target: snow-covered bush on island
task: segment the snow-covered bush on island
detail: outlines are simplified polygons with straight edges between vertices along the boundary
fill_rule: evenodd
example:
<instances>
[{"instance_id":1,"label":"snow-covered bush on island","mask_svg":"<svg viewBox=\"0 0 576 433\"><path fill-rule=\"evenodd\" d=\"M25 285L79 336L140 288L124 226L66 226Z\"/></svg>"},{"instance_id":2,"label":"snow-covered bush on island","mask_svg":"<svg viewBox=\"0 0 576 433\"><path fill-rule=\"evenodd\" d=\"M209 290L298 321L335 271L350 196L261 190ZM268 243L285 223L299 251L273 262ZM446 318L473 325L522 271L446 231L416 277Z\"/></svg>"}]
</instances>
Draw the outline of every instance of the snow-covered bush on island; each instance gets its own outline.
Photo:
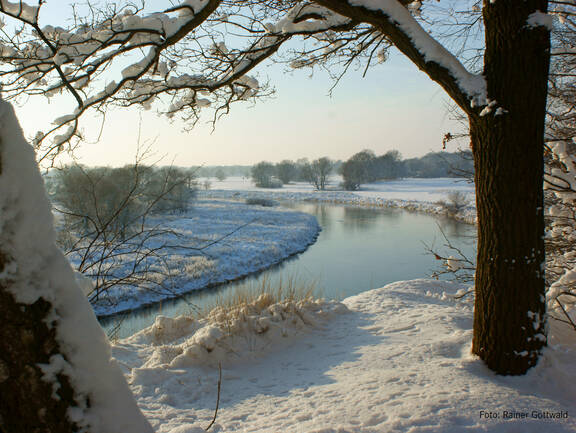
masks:
<instances>
[{"instance_id":1,"label":"snow-covered bush on island","mask_svg":"<svg viewBox=\"0 0 576 433\"><path fill-rule=\"evenodd\" d=\"M263 161L251 167L251 177L255 185L262 188L281 188L283 184L276 176L276 168L274 164L267 162Z\"/></svg>"}]
</instances>

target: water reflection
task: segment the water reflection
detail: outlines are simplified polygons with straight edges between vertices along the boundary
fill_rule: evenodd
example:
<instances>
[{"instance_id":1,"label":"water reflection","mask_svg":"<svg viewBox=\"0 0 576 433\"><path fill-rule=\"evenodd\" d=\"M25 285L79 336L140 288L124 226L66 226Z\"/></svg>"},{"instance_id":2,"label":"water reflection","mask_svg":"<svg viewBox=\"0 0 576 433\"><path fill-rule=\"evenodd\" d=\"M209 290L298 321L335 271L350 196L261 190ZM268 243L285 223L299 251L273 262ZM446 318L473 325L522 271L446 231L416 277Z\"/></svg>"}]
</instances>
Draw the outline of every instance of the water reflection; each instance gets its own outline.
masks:
<instances>
[{"instance_id":1,"label":"water reflection","mask_svg":"<svg viewBox=\"0 0 576 433\"><path fill-rule=\"evenodd\" d=\"M317 218L318 222L324 231L329 231L332 224L333 217L328 208L324 204L307 202L302 203L286 202L281 202L281 206L297 210L308 213L313 215Z\"/></svg>"},{"instance_id":2,"label":"water reflection","mask_svg":"<svg viewBox=\"0 0 576 433\"><path fill-rule=\"evenodd\" d=\"M257 275L252 276L240 282L235 282L201 291L195 291L178 300L168 301L131 314L123 320L119 336L124 337L151 324L157 314L172 316L185 313L214 303L218 297L226 297L243 284L259 285L265 279L274 285L291 278L307 283L313 280L326 297L341 298L352 295L396 281L428 277L438 264L432 255L427 253L423 243L441 250L445 241L443 232L453 245L459 248L469 257L475 257L475 227L448 219L440 219L430 215L413 213L395 209L379 209L309 203L292 203L288 207L315 215L323 229L316 243L305 252ZM118 319L105 321L104 326L110 330Z\"/></svg>"},{"instance_id":3,"label":"water reflection","mask_svg":"<svg viewBox=\"0 0 576 433\"><path fill-rule=\"evenodd\" d=\"M402 211L395 209L370 209L354 207L346 207L343 209L344 223L347 230L358 232L372 229L374 225L379 224L382 220L386 220L386 223L395 227L395 222L399 220Z\"/></svg>"}]
</instances>

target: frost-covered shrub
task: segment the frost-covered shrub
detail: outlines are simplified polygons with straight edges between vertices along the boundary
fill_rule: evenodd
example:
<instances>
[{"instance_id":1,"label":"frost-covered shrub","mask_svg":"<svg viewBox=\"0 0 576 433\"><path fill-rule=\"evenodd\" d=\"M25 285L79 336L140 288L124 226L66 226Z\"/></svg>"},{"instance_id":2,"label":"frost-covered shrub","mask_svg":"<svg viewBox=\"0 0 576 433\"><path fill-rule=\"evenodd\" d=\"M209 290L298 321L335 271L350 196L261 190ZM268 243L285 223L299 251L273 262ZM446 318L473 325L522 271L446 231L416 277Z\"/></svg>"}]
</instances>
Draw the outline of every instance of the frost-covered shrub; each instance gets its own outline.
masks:
<instances>
[{"instance_id":1,"label":"frost-covered shrub","mask_svg":"<svg viewBox=\"0 0 576 433\"><path fill-rule=\"evenodd\" d=\"M257 355L272 345L317 325L330 316L348 312L346 306L339 302L319 299L311 295L308 289L296 289L292 287L272 289L268 283L254 290L240 290L228 302L221 302L195 317L189 316L181 316L174 318L159 316L153 325L137 333L131 340L153 345L154 349L150 357L145 364L145 368L166 365L176 368L204 365L216 366L220 363L226 364Z\"/></svg>"},{"instance_id":2,"label":"frost-covered shrub","mask_svg":"<svg viewBox=\"0 0 576 433\"><path fill-rule=\"evenodd\" d=\"M174 167L163 167L158 169L152 168L149 173L143 184L144 195L151 206L152 211L158 213L183 213L188 210L190 202L194 198L197 187L197 184L193 174Z\"/></svg>"},{"instance_id":3,"label":"frost-covered shrub","mask_svg":"<svg viewBox=\"0 0 576 433\"><path fill-rule=\"evenodd\" d=\"M275 165L276 173L277 178L284 184L287 184L296 179L298 173L298 169L297 165L292 161L288 160L284 160Z\"/></svg>"},{"instance_id":4,"label":"frost-covered shrub","mask_svg":"<svg viewBox=\"0 0 576 433\"><path fill-rule=\"evenodd\" d=\"M257 205L267 207L272 207L276 205L276 204L273 200L264 198L254 197L250 197L245 200L246 204L251 205Z\"/></svg>"},{"instance_id":5,"label":"frost-covered shrub","mask_svg":"<svg viewBox=\"0 0 576 433\"><path fill-rule=\"evenodd\" d=\"M146 205L142 197L142 191L138 189L137 177L126 167L118 169L104 168L89 168L78 166L70 166L58 171L54 179L55 183L52 197L64 216L66 229L81 234L102 230L106 230L123 238L129 233L131 225L137 222L138 218L145 209Z\"/></svg>"},{"instance_id":6,"label":"frost-covered shrub","mask_svg":"<svg viewBox=\"0 0 576 433\"><path fill-rule=\"evenodd\" d=\"M459 191L450 191L447 195L447 201L442 200L437 203L439 205L444 209L444 212L450 216L455 216L469 205L470 201L467 194L463 192Z\"/></svg>"},{"instance_id":7,"label":"frost-covered shrub","mask_svg":"<svg viewBox=\"0 0 576 433\"><path fill-rule=\"evenodd\" d=\"M266 188L281 188L283 185L282 181L276 178L276 167L271 163L263 161L253 166L251 170L251 176L252 180L257 187Z\"/></svg>"}]
</instances>

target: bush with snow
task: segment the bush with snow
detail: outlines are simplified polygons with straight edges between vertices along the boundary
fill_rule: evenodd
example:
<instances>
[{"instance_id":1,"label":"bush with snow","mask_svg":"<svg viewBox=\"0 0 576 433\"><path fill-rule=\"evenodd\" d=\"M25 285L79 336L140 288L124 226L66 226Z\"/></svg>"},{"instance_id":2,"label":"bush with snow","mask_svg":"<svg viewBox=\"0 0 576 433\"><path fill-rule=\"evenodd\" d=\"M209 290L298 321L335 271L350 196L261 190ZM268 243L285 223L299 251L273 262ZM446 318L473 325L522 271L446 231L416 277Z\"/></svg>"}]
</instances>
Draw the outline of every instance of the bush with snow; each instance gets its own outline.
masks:
<instances>
[{"instance_id":1,"label":"bush with snow","mask_svg":"<svg viewBox=\"0 0 576 433\"><path fill-rule=\"evenodd\" d=\"M164 367L169 368L185 368L195 366L216 366L220 363L228 365L234 362L252 358L257 356L275 343L321 324L323 320L335 314L343 314L348 310L342 303L315 298L311 296L287 296L282 299L274 292L265 291L256 297L242 295L230 304L220 304L200 317L195 317L184 315L174 318L158 316L154 324L126 340L132 344L152 345L152 350L142 368Z\"/></svg>"},{"instance_id":2,"label":"bush with snow","mask_svg":"<svg viewBox=\"0 0 576 433\"><path fill-rule=\"evenodd\" d=\"M546 232L547 258L546 268L549 287L547 294L548 304L551 318L558 323L563 323L576 330L576 252L573 245L576 240L576 157L573 152L571 143L561 141L550 144L551 154L546 166L545 184L547 207L546 205L547 228Z\"/></svg>"},{"instance_id":3,"label":"bush with snow","mask_svg":"<svg viewBox=\"0 0 576 433\"><path fill-rule=\"evenodd\" d=\"M454 190L456 191L450 191L447 195L447 200L442 200L437 203L443 208L445 213L449 216L453 217L457 215L462 211L469 205L470 201L467 194L461 191Z\"/></svg>"}]
</instances>

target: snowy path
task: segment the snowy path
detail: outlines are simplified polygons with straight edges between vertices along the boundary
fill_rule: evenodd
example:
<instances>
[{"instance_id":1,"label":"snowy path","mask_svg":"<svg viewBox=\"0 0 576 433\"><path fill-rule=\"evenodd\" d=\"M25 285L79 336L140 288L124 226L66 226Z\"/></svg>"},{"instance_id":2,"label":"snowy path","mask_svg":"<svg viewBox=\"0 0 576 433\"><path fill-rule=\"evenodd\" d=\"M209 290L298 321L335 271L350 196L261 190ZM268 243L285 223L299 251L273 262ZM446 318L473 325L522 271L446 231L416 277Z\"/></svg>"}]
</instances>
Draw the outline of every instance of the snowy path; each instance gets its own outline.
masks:
<instances>
[{"instance_id":1,"label":"snowy path","mask_svg":"<svg viewBox=\"0 0 576 433\"><path fill-rule=\"evenodd\" d=\"M304 433L385 432L505 432L538 433L571 432L576 430L576 372L573 346L559 344L549 349L539 365L523 378L499 377L488 371L480 361L469 355L473 309L469 300L457 301L451 297L461 288L450 283L426 280L396 283L349 298L344 301L350 311L324 320L321 325L270 343L270 348L259 353L250 353L249 343L245 350L251 355L243 361L224 361L222 398L215 432L300 432ZM132 388L145 414L159 433L192 433L207 425L212 417L216 399L217 370L212 367L175 368L148 361L147 368L141 368L150 353L150 347L127 339L114 348L114 353L132 378ZM567 419L532 419L533 410L536 415L545 412L567 414ZM506 420L504 411L527 413L529 418ZM496 413L497 419L484 418L483 411Z\"/></svg>"}]
</instances>

